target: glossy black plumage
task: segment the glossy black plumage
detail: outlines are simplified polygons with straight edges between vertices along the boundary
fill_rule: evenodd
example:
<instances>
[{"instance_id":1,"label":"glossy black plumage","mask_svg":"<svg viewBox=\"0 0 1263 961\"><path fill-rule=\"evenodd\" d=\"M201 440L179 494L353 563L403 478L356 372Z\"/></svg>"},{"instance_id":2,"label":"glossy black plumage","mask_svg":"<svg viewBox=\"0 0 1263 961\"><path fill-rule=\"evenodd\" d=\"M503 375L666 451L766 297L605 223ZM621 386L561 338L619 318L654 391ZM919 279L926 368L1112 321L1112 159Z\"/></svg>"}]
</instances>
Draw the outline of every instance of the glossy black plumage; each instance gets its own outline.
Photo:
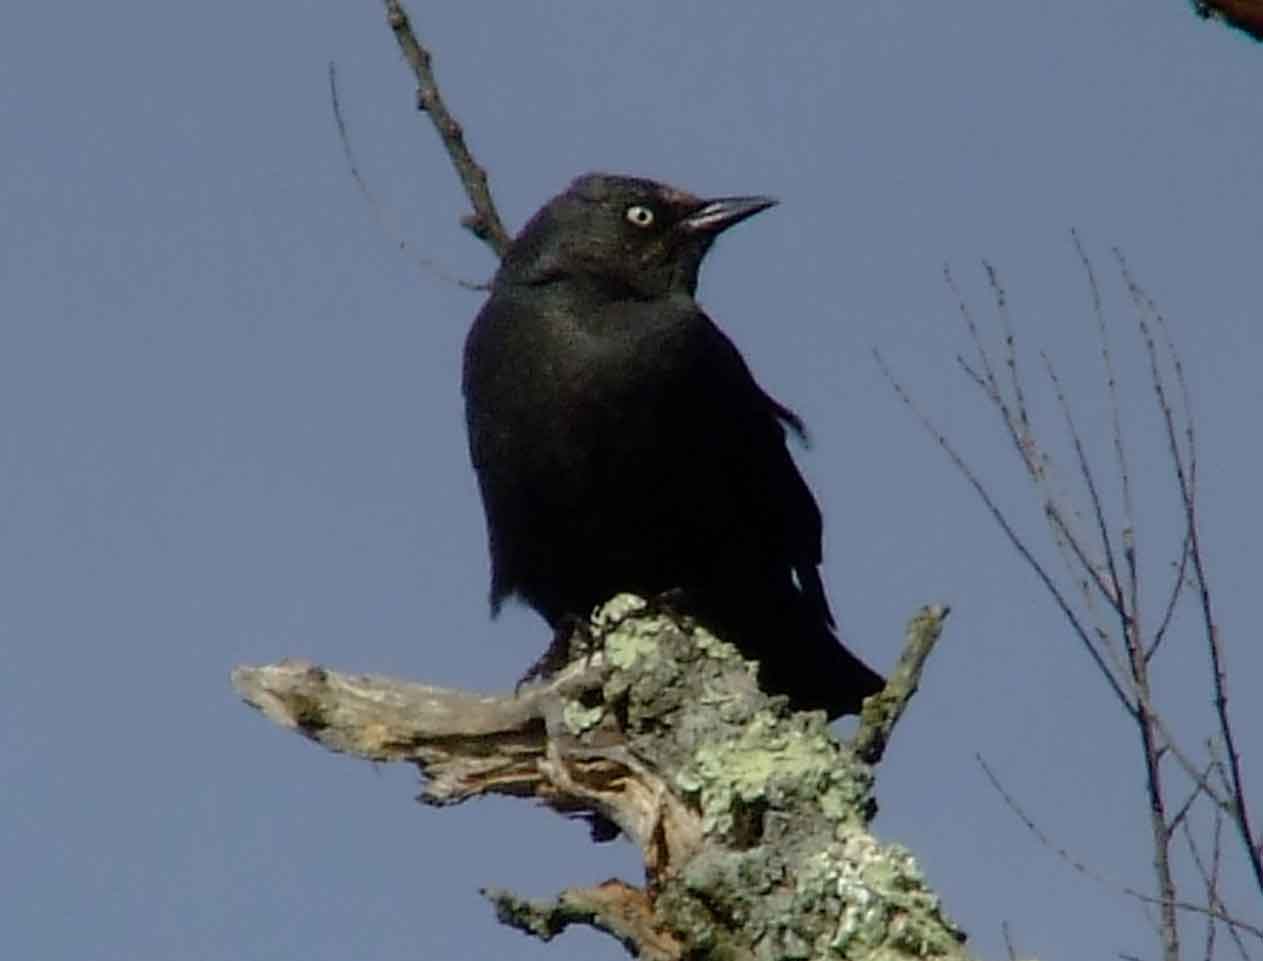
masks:
<instances>
[{"instance_id":1,"label":"glossy black plumage","mask_svg":"<svg viewBox=\"0 0 1263 961\"><path fill-rule=\"evenodd\" d=\"M881 688L881 679L839 644L818 569L821 561L821 512L786 448L786 430L802 434L801 422L759 387L737 349L693 299L701 262L717 233L774 203L763 197L707 201L648 180L588 174L542 208L513 241L465 344L464 383L471 454L485 505L491 557L493 611L510 595L519 595L555 627L625 590L648 596L680 589L683 608L761 663L760 683L802 708L824 708L831 717L858 711L862 698Z\"/></svg>"}]
</instances>

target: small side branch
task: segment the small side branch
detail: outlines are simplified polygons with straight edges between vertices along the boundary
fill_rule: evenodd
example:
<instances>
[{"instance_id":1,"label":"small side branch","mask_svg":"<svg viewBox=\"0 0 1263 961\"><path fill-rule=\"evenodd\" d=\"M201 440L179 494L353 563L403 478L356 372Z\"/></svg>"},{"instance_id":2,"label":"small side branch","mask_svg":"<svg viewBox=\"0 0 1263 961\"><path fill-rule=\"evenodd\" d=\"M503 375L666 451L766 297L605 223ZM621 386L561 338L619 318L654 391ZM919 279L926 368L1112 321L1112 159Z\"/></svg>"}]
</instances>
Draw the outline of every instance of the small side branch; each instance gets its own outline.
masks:
<instances>
[{"instance_id":1,"label":"small side branch","mask_svg":"<svg viewBox=\"0 0 1263 961\"><path fill-rule=\"evenodd\" d=\"M883 756L894 727L902 716L912 696L916 693L925 664L940 635L950 609L943 605L931 605L923 608L908 624L903 649L895 668L882 691L866 700L863 706L860 725L852 741L852 747L858 757L867 763L876 764Z\"/></svg>"},{"instance_id":2,"label":"small side branch","mask_svg":"<svg viewBox=\"0 0 1263 961\"><path fill-rule=\"evenodd\" d=\"M547 942L573 924L588 926L605 932L620 941L629 952L645 961L670 961L681 956L683 947L677 938L661 929L654 917L652 904L644 891L617 880L609 880L602 884L587 888L568 888L553 900L526 899L503 889L483 889L481 893L490 901L500 922Z\"/></svg>"}]
</instances>

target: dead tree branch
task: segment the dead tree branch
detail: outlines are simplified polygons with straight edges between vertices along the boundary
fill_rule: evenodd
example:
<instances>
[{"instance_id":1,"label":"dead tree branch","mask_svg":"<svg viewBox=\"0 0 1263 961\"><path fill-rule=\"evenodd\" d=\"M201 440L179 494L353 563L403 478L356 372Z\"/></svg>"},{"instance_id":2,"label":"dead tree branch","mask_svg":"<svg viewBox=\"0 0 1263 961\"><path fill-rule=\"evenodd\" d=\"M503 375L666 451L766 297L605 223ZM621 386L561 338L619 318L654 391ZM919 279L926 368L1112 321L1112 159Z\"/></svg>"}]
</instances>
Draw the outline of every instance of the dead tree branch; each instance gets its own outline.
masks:
<instances>
[{"instance_id":1,"label":"dead tree branch","mask_svg":"<svg viewBox=\"0 0 1263 961\"><path fill-rule=\"evenodd\" d=\"M417 83L417 107L428 115L440 137L473 208L473 212L462 219L462 224L487 245L501 259L511 242L492 198L485 169L477 162L465 142L463 128L446 106L434 76L431 54L417 39L407 14L398 0L385 0L388 21L401 51L412 70Z\"/></svg>"},{"instance_id":2,"label":"dead tree branch","mask_svg":"<svg viewBox=\"0 0 1263 961\"><path fill-rule=\"evenodd\" d=\"M922 609L909 623L901 655L883 691L865 700L862 711L860 726L852 742L852 747L859 758L869 764L877 764L884 754L890 735L912 696L916 693L924 666L941 633L949 609L939 604Z\"/></svg>"},{"instance_id":3,"label":"dead tree branch","mask_svg":"<svg viewBox=\"0 0 1263 961\"><path fill-rule=\"evenodd\" d=\"M829 733L822 712L795 713L757 688L755 666L698 626L625 594L606 605L592 621L596 654L576 639L573 663L549 680L513 694L485 696L385 678L341 674L302 661L236 669L232 680L244 699L271 719L332 750L369 760L413 762L427 779L420 800L439 807L489 793L535 799L562 813L613 822L641 850L646 886L616 882L568 889L552 901L529 900L497 889L484 891L502 921L546 940L576 922L608 932L639 957L664 961L705 956L758 961L787 958L965 958L963 935L946 916L911 856L899 846L882 844L867 829L875 810L872 768ZM900 678L913 677L941 627L942 609L927 609L914 620ZM876 725L882 735L861 735L860 744L883 743L898 717L898 710ZM879 695L901 709L916 686Z\"/></svg>"}]
</instances>

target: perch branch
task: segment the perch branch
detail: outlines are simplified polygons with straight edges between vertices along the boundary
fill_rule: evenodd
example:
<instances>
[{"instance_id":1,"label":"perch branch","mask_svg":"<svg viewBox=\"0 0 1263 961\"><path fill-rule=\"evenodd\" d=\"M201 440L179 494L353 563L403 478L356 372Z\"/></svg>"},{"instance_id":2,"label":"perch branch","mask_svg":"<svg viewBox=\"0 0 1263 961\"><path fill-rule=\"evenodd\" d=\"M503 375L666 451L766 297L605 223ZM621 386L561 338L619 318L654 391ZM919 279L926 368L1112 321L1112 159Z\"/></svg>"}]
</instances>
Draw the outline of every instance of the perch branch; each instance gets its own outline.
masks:
<instances>
[{"instance_id":1,"label":"perch branch","mask_svg":"<svg viewBox=\"0 0 1263 961\"><path fill-rule=\"evenodd\" d=\"M687 620L623 594L596 613L587 638L572 640L572 663L548 679L515 693L485 696L382 677L341 674L300 660L234 670L233 683L245 699L272 720L332 750L375 761L415 763L427 779L421 801L442 806L487 793L533 798L564 814L616 825L641 850L647 882L642 889L621 881L566 889L554 900L538 901L495 889L484 891L502 921L546 940L577 922L614 935L634 956L659 961L715 956L739 961L846 956L856 961L926 958L965 959L963 936L946 916L911 855L897 845L883 845L867 831L874 809L871 767L830 734L822 712L791 712L784 697L770 697L758 689L756 668L731 647ZM912 691L946 611L928 607L909 628L909 647L891 685L886 711L868 721L865 743L883 745Z\"/></svg>"}]
</instances>

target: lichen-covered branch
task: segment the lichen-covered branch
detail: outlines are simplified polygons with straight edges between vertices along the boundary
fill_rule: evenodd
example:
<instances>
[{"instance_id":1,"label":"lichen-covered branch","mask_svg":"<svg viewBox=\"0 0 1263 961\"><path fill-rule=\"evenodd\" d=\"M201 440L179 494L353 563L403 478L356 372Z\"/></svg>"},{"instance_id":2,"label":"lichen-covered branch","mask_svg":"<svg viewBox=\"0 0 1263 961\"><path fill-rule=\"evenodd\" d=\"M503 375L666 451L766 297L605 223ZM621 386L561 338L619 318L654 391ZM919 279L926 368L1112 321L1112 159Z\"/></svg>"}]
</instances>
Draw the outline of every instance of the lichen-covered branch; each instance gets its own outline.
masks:
<instances>
[{"instance_id":1,"label":"lichen-covered branch","mask_svg":"<svg viewBox=\"0 0 1263 961\"><path fill-rule=\"evenodd\" d=\"M883 691L867 699L863 706L860 726L852 740L852 747L859 759L873 765L881 760L894 727L901 717L911 698L917 691L925 664L941 633L950 608L940 605L930 605L922 609L909 623L902 652L896 666Z\"/></svg>"},{"instance_id":2,"label":"lichen-covered branch","mask_svg":"<svg viewBox=\"0 0 1263 961\"><path fill-rule=\"evenodd\" d=\"M688 620L624 594L601 609L591 622L595 645L576 639L573 662L554 677L515 693L488 697L378 677L343 675L300 661L234 671L233 681L245 699L272 719L336 751L376 760L416 763L427 780L422 800L440 806L490 792L535 798L559 811L613 823L642 850L646 881L643 889L621 881L569 889L544 902L497 890L485 892L502 921L547 940L575 922L609 932L638 957L662 961L699 957L764 961L824 958L879 959L964 958L963 935L945 915L909 852L877 840L867 829L874 810L872 768L830 733L822 713L790 711L785 701L759 691L754 664ZM882 744L912 690L920 666L897 670L895 678L914 678L872 722ZM910 628L911 647L926 651L941 627L942 609L926 609ZM909 653L908 664L923 662L924 654Z\"/></svg>"}]
</instances>

